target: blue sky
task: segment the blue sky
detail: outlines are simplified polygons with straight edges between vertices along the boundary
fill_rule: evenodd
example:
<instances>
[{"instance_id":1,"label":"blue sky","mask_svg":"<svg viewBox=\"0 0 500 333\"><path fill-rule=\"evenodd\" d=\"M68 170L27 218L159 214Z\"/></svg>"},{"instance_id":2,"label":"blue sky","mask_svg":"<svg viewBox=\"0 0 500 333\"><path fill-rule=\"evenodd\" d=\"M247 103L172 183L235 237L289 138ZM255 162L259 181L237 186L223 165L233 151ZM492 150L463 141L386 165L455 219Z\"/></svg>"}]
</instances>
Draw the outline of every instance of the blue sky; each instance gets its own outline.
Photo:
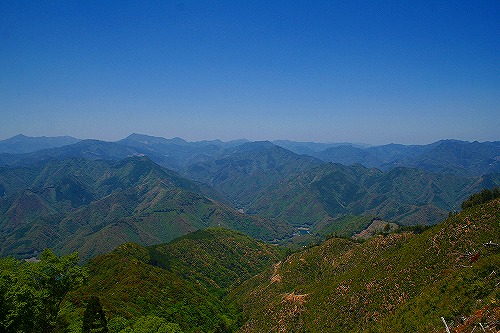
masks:
<instances>
[{"instance_id":1,"label":"blue sky","mask_svg":"<svg viewBox=\"0 0 500 333\"><path fill-rule=\"evenodd\" d=\"M485 141L500 140L500 1L154 1L15 1L0 2L0 140L21 133L32 136L70 135L75 137L117 140L134 132L166 137L178 136L189 140L246 138L252 140L290 139L300 141L423 144L446 138Z\"/></svg>"}]
</instances>

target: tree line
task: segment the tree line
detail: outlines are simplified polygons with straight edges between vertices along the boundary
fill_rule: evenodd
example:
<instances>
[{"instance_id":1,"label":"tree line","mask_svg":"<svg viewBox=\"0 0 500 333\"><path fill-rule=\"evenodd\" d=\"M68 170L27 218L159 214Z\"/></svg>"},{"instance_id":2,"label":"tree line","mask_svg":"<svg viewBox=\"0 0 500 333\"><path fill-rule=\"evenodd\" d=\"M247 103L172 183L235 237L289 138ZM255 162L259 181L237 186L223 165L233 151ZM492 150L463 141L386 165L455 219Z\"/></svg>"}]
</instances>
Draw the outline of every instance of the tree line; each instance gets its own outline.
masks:
<instances>
[{"instance_id":1,"label":"tree line","mask_svg":"<svg viewBox=\"0 0 500 333\"><path fill-rule=\"evenodd\" d=\"M464 209L481 204L485 203L489 201L500 197L500 187L496 187L491 190L487 189L485 189L478 193L473 194L461 204L461 208Z\"/></svg>"}]
</instances>

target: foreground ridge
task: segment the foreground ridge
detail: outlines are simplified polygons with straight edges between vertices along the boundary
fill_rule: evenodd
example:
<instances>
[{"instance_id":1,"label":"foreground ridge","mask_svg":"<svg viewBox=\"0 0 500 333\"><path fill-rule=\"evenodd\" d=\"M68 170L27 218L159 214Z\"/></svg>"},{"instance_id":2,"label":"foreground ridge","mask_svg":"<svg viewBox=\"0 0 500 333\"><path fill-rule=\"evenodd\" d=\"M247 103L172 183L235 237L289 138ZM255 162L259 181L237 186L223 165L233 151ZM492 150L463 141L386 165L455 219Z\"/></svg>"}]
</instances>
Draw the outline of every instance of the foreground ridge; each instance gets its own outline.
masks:
<instances>
[{"instance_id":1,"label":"foreground ridge","mask_svg":"<svg viewBox=\"0 0 500 333\"><path fill-rule=\"evenodd\" d=\"M292 255L269 271L263 273L237 288L230 296L234 301L243 306L245 315L249 318L240 332L293 332L297 331L320 332L443 332L442 316L453 332L469 332L465 329L481 323L488 332L498 332L500 316L499 300L500 268L500 252L496 244L500 238L500 199L496 200L470 208L419 235L408 233L379 236L360 244L342 239L332 239L320 245Z\"/></svg>"}]
</instances>

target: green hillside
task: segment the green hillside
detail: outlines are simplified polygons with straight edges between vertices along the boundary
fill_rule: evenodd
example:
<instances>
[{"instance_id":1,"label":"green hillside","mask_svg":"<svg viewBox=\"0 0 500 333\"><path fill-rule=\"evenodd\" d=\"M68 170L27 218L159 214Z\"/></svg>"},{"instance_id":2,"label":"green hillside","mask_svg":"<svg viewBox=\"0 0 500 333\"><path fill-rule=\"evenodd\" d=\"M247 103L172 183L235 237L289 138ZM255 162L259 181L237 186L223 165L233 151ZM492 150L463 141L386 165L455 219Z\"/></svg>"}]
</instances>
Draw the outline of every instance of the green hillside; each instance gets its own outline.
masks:
<instances>
[{"instance_id":1,"label":"green hillside","mask_svg":"<svg viewBox=\"0 0 500 333\"><path fill-rule=\"evenodd\" d=\"M397 222L403 225L411 225L420 224L424 225L435 224L443 220L450 211L458 210L461 202L471 194L485 187L498 185L499 177L462 177L451 175L435 174L416 169L398 168L385 172L375 169L369 169L360 165L348 166L330 163L293 175L261 192L253 200L248 209L248 213L261 215L271 218L285 220L295 226L312 226L316 232L323 233L327 230L337 231L347 228L351 220L344 217L349 216L361 216L376 217Z\"/></svg>"},{"instance_id":2,"label":"green hillside","mask_svg":"<svg viewBox=\"0 0 500 333\"><path fill-rule=\"evenodd\" d=\"M253 276L257 273L268 267L270 263L276 261L279 253L277 247L258 242L241 233L223 229L206 229L183 236L169 243L148 247L152 262L156 265L178 274L188 280L199 283L212 292L217 293L223 292L236 283L240 283Z\"/></svg>"},{"instance_id":3,"label":"green hillside","mask_svg":"<svg viewBox=\"0 0 500 333\"><path fill-rule=\"evenodd\" d=\"M469 198L466 209L418 235L408 232L376 236L362 243L340 238L331 238L323 243L286 256L279 247L259 242L239 232L218 228L211 228L191 233L164 244L145 247L128 241L109 253L92 258L84 267L81 277L88 277L82 286L80 280L65 297L56 320L51 325L55 332L81 332L83 314L88 303L96 297L102 306L110 332L128 333L153 324L179 332L337 332L444 332L443 318L452 332L470 332L484 328L484 332L498 332L500 318L499 293L500 275L500 198L490 199L498 194L497 190L482 192ZM19 278L36 285L38 280L30 278L30 273L47 275L46 265L59 265L54 255L49 255L51 264L42 258L43 265L8 259L0 259L0 299L9 302L0 304L0 325L10 326L20 324L8 321L11 308L31 310L29 303L19 303L24 295ZM28 289L43 303L45 291L35 289ZM72 267L79 260L72 254L70 263ZM38 306L34 313L44 313ZM22 318L21 314L15 312L15 318Z\"/></svg>"},{"instance_id":4,"label":"green hillside","mask_svg":"<svg viewBox=\"0 0 500 333\"><path fill-rule=\"evenodd\" d=\"M292 232L284 223L271 224L260 218L249 217L226 205L205 196L203 187L180 177L173 172L162 168L145 157L135 157L116 162L110 161L75 159L56 161L20 168L0 168L0 181L5 193L0 199L0 255L14 255L20 257L32 257L48 246L62 253L70 253L77 250L83 260L102 253L109 252L124 242L131 241L147 245L165 243L184 234L209 227L225 227L241 231L262 239L272 239Z\"/></svg>"},{"instance_id":5,"label":"green hillside","mask_svg":"<svg viewBox=\"0 0 500 333\"><path fill-rule=\"evenodd\" d=\"M163 318L170 322L179 324L187 332L199 330L206 331L213 329L226 321L230 322L234 321L236 317L225 318L229 311L221 301L196 284L190 283L173 273L149 264L149 255L146 249L134 243L125 243L111 253L97 257L91 260L87 266L89 270L89 280L87 286L69 296L70 303L66 304L66 308L71 309L69 313L82 313L84 306L83 300L91 296L98 296L108 319L111 320L121 317L132 323L143 316L152 315Z\"/></svg>"},{"instance_id":6,"label":"green hillside","mask_svg":"<svg viewBox=\"0 0 500 333\"><path fill-rule=\"evenodd\" d=\"M320 164L320 161L310 156L298 155L266 141L247 143L234 148L222 157L217 157L203 162L191 164L181 172L185 177L211 185L227 198L236 208L246 207L258 193L295 173L307 170Z\"/></svg>"},{"instance_id":7,"label":"green hillside","mask_svg":"<svg viewBox=\"0 0 500 333\"><path fill-rule=\"evenodd\" d=\"M375 237L361 244L342 239L331 239L323 244L292 255L272 268L239 286L229 297L243 307L247 321L239 332L445 332L441 316L453 327L472 327L481 321L492 333L498 330L499 311L500 255L498 245L489 245L490 242L498 244L500 239L500 199L469 208L419 235L406 233Z\"/></svg>"},{"instance_id":8,"label":"green hillside","mask_svg":"<svg viewBox=\"0 0 500 333\"><path fill-rule=\"evenodd\" d=\"M187 235L167 244L150 247L145 247L132 243L123 244L110 253L93 258L87 265L89 276L88 284L72 293L68 299L63 314L76 327L84 307L83 300L93 295L99 297L109 322L125 321L132 323L145 316L156 316L177 324L186 332L231 332L237 329L242 320L240 312L226 304L222 297L230 287L270 266L279 256L277 248L256 241L240 233L223 229L207 229Z\"/></svg>"}]
</instances>

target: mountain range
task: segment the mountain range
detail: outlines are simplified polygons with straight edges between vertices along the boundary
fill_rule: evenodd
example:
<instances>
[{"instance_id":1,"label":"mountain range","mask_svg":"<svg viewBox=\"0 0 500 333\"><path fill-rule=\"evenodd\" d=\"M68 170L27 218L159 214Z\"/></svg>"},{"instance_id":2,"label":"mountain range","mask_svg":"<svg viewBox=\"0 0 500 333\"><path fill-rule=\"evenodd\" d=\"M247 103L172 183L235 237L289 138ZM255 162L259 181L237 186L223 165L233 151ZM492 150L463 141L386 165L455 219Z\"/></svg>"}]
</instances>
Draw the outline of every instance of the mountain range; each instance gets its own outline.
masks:
<instances>
[{"instance_id":1,"label":"mountain range","mask_svg":"<svg viewBox=\"0 0 500 333\"><path fill-rule=\"evenodd\" d=\"M485 332L497 332L500 327L499 282L500 253L497 240L500 236L500 203L498 199L470 207L420 234L402 232L378 235L362 243L344 238L334 238L294 253L285 252L282 248L268 245L237 232L218 228L198 231L164 244L146 247L133 243L125 243L109 253L95 257L86 264L89 274L88 283L67 296L60 312L61 321L76 331L81 323L86 298L96 296L100 299L108 320L109 332L116 332L148 317L177 324L185 332L389 332L445 332L443 320L452 332L470 332L481 329Z\"/></svg>"},{"instance_id":2,"label":"mountain range","mask_svg":"<svg viewBox=\"0 0 500 333\"><path fill-rule=\"evenodd\" d=\"M391 144L376 146L348 143L333 143L297 142L285 140L275 140L273 144L300 155L309 155L322 161L350 165L357 164L387 170L397 167L408 167L417 168L432 172L479 176L483 174L500 172L500 141L486 142L471 142L456 140L443 140L425 145L413 145ZM36 158L74 156L73 148L90 158L119 159L135 154L144 154L165 167L176 170L190 165L226 155L234 148L250 142L244 139L225 142L218 140L189 142L179 138L169 139L134 133L123 139L103 147L107 142L94 140L82 140L71 137L30 137L19 135L0 141L0 164L16 165ZM71 146L82 141L82 146ZM28 155L14 157L11 155L28 154ZM63 149L50 149L67 146Z\"/></svg>"},{"instance_id":3,"label":"mountain range","mask_svg":"<svg viewBox=\"0 0 500 333\"><path fill-rule=\"evenodd\" d=\"M303 172L294 174L274 186L266 192L257 194L248 210L252 213L270 217L287 219L294 226L316 226L320 224L334 224L336 219L346 215L370 215L384 219L396 221L402 225L433 224L444 219L450 211L457 210L457 203L463 201L472 192L476 192L482 189L496 186L500 180L497 174L478 177L461 177L449 174L436 174L413 168L397 167L385 172L372 168L368 169L360 165L348 166L327 163Z\"/></svg>"},{"instance_id":4,"label":"mountain range","mask_svg":"<svg viewBox=\"0 0 500 333\"><path fill-rule=\"evenodd\" d=\"M446 173L458 175L480 175L490 173L498 173L500 169L500 158L498 154L500 147L500 142L468 142L453 140L444 140L427 145L412 145L408 146L393 144L366 148L364 149L348 145L329 148L311 155L327 162L333 162L348 165L356 164L388 170L397 167L410 167L438 173Z\"/></svg>"},{"instance_id":5,"label":"mountain range","mask_svg":"<svg viewBox=\"0 0 500 333\"><path fill-rule=\"evenodd\" d=\"M162 243L191 232L208 227L220 226L242 231L261 240L284 243L303 231L317 239L332 233L349 236L362 231L376 218L404 225L432 225L441 221L451 212L459 209L461 202L474 192L500 185L499 162L500 142L469 142L446 140L423 146L390 145L374 147L326 144L235 140L230 142L214 141L188 142L179 138L169 139L133 134L124 139L114 142L68 138L31 138L19 136L0 142L0 147L11 147L0 155L0 238L0 254L30 258L48 246L63 254L77 249L84 260L111 250L123 242L132 241L145 245ZM344 158L344 164L325 162L335 152L362 152L359 163L353 165ZM313 156L295 153L276 144L309 151ZM45 149L31 151L30 145ZM77 142L60 146L65 140ZM381 168L369 166L376 162Z\"/></svg>"},{"instance_id":6,"label":"mountain range","mask_svg":"<svg viewBox=\"0 0 500 333\"><path fill-rule=\"evenodd\" d=\"M77 249L84 260L97 254L108 252L125 241L135 241L146 245L165 242L192 231L212 226L226 226L265 239L274 239L278 232L271 228L281 228L279 224L265 224L258 218L245 215L228 206L205 196L210 190L178 176L175 172L162 168L146 157L133 157L120 161L78 159L52 160L44 164L38 164L28 167L0 169L0 180L3 195L0 199L0 232L1 255L34 256L45 247L54 248L65 254ZM287 233L285 228L279 234Z\"/></svg>"},{"instance_id":7,"label":"mountain range","mask_svg":"<svg viewBox=\"0 0 500 333\"><path fill-rule=\"evenodd\" d=\"M15 137L0 143L0 217L0 257L12 256L31 260L0 259L0 299L17 306L13 295L23 295L22 290L12 291L17 268L36 264L36 258L44 248L51 248L60 255L78 251L88 281L65 296L60 308L55 332L80 332L90 298L101 303L110 333L134 332L148 323L163 323L175 332L445 332L445 324L452 332L500 331L499 276L500 201L497 190L482 190L500 185L498 142L469 142L446 140L423 146L392 145L373 147L358 145L281 142L217 141L188 142L179 138L167 139L135 134L117 142L90 140ZM7 304L0 302L0 328L10 326Z\"/></svg>"}]
</instances>

